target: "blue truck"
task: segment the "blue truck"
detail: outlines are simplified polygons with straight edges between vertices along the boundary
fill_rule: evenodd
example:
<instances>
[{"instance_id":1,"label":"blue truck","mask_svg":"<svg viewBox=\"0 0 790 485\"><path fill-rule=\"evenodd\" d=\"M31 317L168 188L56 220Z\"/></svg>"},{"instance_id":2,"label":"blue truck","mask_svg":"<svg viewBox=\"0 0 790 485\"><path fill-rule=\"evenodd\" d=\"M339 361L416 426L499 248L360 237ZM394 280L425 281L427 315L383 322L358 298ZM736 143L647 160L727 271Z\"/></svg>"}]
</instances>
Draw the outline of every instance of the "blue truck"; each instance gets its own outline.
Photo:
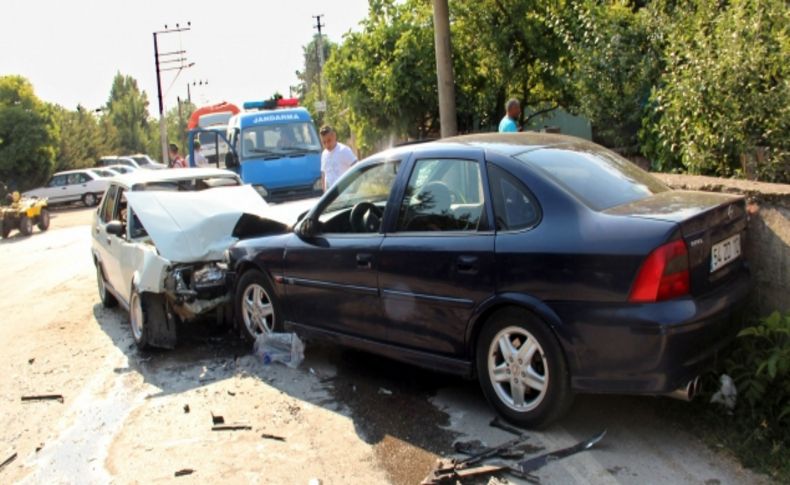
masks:
<instances>
[{"instance_id":1,"label":"blue truck","mask_svg":"<svg viewBox=\"0 0 790 485\"><path fill-rule=\"evenodd\" d=\"M204 140L208 136L218 137L215 146L220 146L220 138L230 147L224 158L224 167L238 173L244 182L253 185L268 202L276 202L321 196L322 190L320 153L322 148L313 120L307 110L297 106L294 99L248 102L244 103L244 111L230 117L224 134L215 129L196 128L190 131L188 139L190 165L194 166L194 141L196 137Z\"/></svg>"}]
</instances>

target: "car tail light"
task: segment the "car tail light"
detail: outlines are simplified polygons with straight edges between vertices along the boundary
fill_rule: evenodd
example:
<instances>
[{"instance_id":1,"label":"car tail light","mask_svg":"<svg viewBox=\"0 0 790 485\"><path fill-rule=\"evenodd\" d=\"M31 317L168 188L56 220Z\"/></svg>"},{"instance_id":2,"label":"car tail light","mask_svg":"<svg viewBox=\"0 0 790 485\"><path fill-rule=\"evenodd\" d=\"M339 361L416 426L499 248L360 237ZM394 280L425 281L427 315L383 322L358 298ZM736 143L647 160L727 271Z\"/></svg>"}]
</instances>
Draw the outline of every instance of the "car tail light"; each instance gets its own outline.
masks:
<instances>
[{"instance_id":1,"label":"car tail light","mask_svg":"<svg viewBox=\"0 0 790 485\"><path fill-rule=\"evenodd\" d=\"M690 289L689 276L689 263L687 246L683 240L677 240L663 245L651 252L641 267L629 297L630 302L653 302L667 300L688 294Z\"/></svg>"}]
</instances>

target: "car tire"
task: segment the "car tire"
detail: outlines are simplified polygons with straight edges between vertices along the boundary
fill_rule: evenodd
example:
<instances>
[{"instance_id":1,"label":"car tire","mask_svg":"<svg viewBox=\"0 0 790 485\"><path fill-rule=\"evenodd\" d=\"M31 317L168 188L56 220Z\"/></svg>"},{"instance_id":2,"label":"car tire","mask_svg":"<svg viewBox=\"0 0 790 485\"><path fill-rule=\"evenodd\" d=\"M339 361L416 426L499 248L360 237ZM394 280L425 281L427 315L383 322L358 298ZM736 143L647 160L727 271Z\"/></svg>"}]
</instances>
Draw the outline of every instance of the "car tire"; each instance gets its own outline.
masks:
<instances>
[{"instance_id":1,"label":"car tire","mask_svg":"<svg viewBox=\"0 0 790 485\"><path fill-rule=\"evenodd\" d=\"M97 283L100 299L103 307L108 308L112 308L117 306L118 302L114 295L107 289L107 283L105 278L103 274L103 270L100 264L96 263L96 271Z\"/></svg>"},{"instance_id":2,"label":"car tire","mask_svg":"<svg viewBox=\"0 0 790 485\"><path fill-rule=\"evenodd\" d=\"M257 270L250 270L242 274L238 284L235 299L235 309L236 321L242 336L246 340L252 342L261 334L279 331L281 326L279 308L279 303L268 279L263 273Z\"/></svg>"},{"instance_id":3,"label":"car tire","mask_svg":"<svg viewBox=\"0 0 790 485\"><path fill-rule=\"evenodd\" d=\"M87 207L91 207L96 205L98 200L97 199L96 195L92 193L87 193L82 196L82 203Z\"/></svg>"},{"instance_id":4,"label":"car tire","mask_svg":"<svg viewBox=\"0 0 790 485\"><path fill-rule=\"evenodd\" d=\"M46 209L42 209L37 219L37 225L40 231L45 231L49 228L50 222L50 212Z\"/></svg>"},{"instance_id":5,"label":"car tire","mask_svg":"<svg viewBox=\"0 0 790 485\"><path fill-rule=\"evenodd\" d=\"M0 221L0 231L3 239L5 239L9 237L11 230L11 226L10 224L6 224L4 221Z\"/></svg>"},{"instance_id":6,"label":"car tire","mask_svg":"<svg viewBox=\"0 0 790 485\"><path fill-rule=\"evenodd\" d=\"M477 340L476 357L477 372L481 387L487 399L504 418L517 425L533 429L544 427L561 417L570 407L573 400L568 369L564 354L557 339L548 325L531 312L515 308L508 308L496 312L487 320Z\"/></svg>"},{"instance_id":7,"label":"car tire","mask_svg":"<svg viewBox=\"0 0 790 485\"><path fill-rule=\"evenodd\" d=\"M134 289L129 301L129 319L132 336L138 349L143 350L150 348L150 335L151 311L148 300L145 296Z\"/></svg>"},{"instance_id":8,"label":"car tire","mask_svg":"<svg viewBox=\"0 0 790 485\"><path fill-rule=\"evenodd\" d=\"M28 236L32 234L33 230L33 223L31 219L26 215L21 215L19 221L19 229L20 233L24 236Z\"/></svg>"}]
</instances>

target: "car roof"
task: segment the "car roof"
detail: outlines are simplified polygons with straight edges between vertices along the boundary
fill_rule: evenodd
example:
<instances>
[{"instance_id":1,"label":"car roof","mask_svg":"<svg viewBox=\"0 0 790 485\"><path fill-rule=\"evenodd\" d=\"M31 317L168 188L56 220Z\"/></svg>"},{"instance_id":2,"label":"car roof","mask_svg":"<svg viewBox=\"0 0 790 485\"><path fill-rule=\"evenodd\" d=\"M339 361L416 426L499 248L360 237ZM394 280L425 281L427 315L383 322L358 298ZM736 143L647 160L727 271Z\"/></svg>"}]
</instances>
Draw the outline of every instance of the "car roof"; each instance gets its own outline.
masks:
<instances>
[{"instance_id":1,"label":"car roof","mask_svg":"<svg viewBox=\"0 0 790 485\"><path fill-rule=\"evenodd\" d=\"M498 153L507 156L512 156L540 148L561 147L573 150L601 149L598 145L583 139L566 135L535 132L523 132L521 133L483 133L458 136L420 143L416 142L393 148L375 156L376 158L380 156L389 157L411 152L433 151L439 149L456 149L466 147L474 147Z\"/></svg>"},{"instance_id":2,"label":"car roof","mask_svg":"<svg viewBox=\"0 0 790 485\"><path fill-rule=\"evenodd\" d=\"M52 175L54 176L61 175L65 175L74 173L78 173L91 172L95 173L94 170L101 170L107 167L88 167L90 168L79 169L75 169L57 172Z\"/></svg>"},{"instance_id":3,"label":"car roof","mask_svg":"<svg viewBox=\"0 0 790 485\"><path fill-rule=\"evenodd\" d=\"M142 184L154 182L162 182L183 180L204 177L210 177L214 176L223 177L238 177L238 175L232 171L213 168L193 168L179 169L145 170L137 170L130 173L117 176L113 179L120 184L129 187L138 184Z\"/></svg>"}]
</instances>

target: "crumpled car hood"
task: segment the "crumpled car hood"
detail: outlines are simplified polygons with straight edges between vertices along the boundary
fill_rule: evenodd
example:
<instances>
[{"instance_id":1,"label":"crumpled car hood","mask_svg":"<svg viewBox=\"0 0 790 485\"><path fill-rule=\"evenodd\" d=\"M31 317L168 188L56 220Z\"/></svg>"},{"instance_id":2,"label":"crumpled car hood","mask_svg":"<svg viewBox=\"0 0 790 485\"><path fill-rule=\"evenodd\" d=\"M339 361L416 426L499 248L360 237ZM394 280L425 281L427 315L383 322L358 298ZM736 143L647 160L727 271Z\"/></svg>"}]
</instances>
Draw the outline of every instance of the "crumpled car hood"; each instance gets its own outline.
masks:
<instances>
[{"instance_id":1,"label":"crumpled car hood","mask_svg":"<svg viewBox=\"0 0 790 485\"><path fill-rule=\"evenodd\" d=\"M250 185L216 188L193 192L147 191L132 191L126 193L128 203L146 230L161 256L173 262L184 263L218 260L222 259L224 251L237 240L232 234L241 217L246 214L264 219L271 219L267 213L269 206ZM277 224L284 228L285 224Z\"/></svg>"}]
</instances>

